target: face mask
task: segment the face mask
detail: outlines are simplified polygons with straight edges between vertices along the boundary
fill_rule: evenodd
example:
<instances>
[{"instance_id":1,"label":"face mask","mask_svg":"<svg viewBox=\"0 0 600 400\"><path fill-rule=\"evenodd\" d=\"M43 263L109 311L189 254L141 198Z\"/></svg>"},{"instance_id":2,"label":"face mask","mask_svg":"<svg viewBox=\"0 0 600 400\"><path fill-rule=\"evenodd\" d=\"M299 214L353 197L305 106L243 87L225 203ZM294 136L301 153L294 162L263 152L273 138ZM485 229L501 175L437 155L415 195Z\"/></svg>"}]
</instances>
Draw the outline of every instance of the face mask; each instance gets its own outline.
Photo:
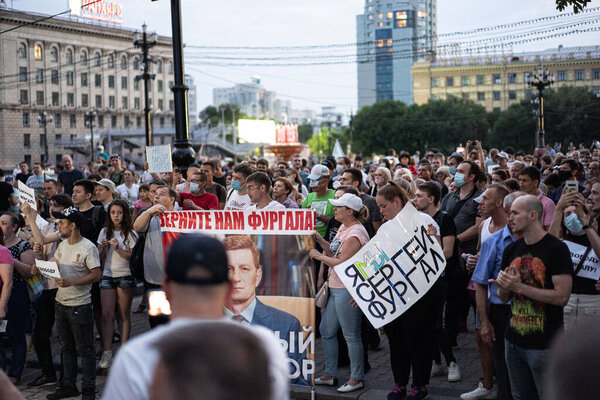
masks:
<instances>
[{"instance_id":1,"label":"face mask","mask_svg":"<svg viewBox=\"0 0 600 400\"><path fill-rule=\"evenodd\" d=\"M564 222L566 227L572 234L577 235L581 234L583 231L583 225L578 218L576 214L571 214L564 218Z\"/></svg>"},{"instance_id":2,"label":"face mask","mask_svg":"<svg viewBox=\"0 0 600 400\"><path fill-rule=\"evenodd\" d=\"M190 190L192 193L196 193L199 189L199 187L197 183L191 182L190 185Z\"/></svg>"},{"instance_id":3,"label":"face mask","mask_svg":"<svg viewBox=\"0 0 600 400\"><path fill-rule=\"evenodd\" d=\"M454 166L450 166L449 169L449 173L454 176L456 173L456 167Z\"/></svg>"},{"instance_id":4,"label":"face mask","mask_svg":"<svg viewBox=\"0 0 600 400\"><path fill-rule=\"evenodd\" d=\"M465 178L463 174L461 173L455 173L454 178L454 182L457 187L460 187L464 185L465 183Z\"/></svg>"},{"instance_id":5,"label":"face mask","mask_svg":"<svg viewBox=\"0 0 600 400\"><path fill-rule=\"evenodd\" d=\"M563 182L567 180L571 179L572 176L571 171L564 171L560 170L558 173L561 180Z\"/></svg>"},{"instance_id":6,"label":"face mask","mask_svg":"<svg viewBox=\"0 0 600 400\"><path fill-rule=\"evenodd\" d=\"M525 165L528 167L532 166L532 162L525 162Z\"/></svg>"},{"instance_id":7,"label":"face mask","mask_svg":"<svg viewBox=\"0 0 600 400\"><path fill-rule=\"evenodd\" d=\"M345 169L343 165L338 164L336 167L336 171L337 175L342 175L344 173Z\"/></svg>"},{"instance_id":8,"label":"face mask","mask_svg":"<svg viewBox=\"0 0 600 400\"><path fill-rule=\"evenodd\" d=\"M241 182L233 180L231 182L231 186L234 190L238 191L242 190L242 186Z\"/></svg>"},{"instance_id":9,"label":"face mask","mask_svg":"<svg viewBox=\"0 0 600 400\"><path fill-rule=\"evenodd\" d=\"M319 181L317 180L310 180L309 185L312 188L314 188L318 186L319 185Z\"/></svg>"}]
</instances>

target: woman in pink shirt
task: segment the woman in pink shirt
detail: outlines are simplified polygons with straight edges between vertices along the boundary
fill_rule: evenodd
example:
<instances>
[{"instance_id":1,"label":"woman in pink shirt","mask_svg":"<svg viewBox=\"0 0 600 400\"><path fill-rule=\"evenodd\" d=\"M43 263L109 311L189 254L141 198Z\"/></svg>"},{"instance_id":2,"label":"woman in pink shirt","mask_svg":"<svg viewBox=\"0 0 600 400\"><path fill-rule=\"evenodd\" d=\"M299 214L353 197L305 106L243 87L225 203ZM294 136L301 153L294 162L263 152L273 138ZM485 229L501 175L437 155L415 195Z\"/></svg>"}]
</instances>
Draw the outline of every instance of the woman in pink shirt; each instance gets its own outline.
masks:
<instances>
[{"instance_id":1,"label":"woman in pink shirt","mask_svg":"<svg viewBox=\"0 0 600 400\"><path fill-rule=\"evenodd\" d=\"M11 293L13 278L12 279L14 261L10 252L4 245L4 238L2 230L0 230L0 325L5 318L7 310L7 306ZM3 350L0 345L0 366L5 366L6 361ZM0 338L2 335L0 332Z\"/></svg>"},{"instance_id":2,"label":"woman in pink shirt","mask_svg":"<svg viewBox=\"0 0 600 400\"><path fill-rule=\"evenodd\" d=\"M324 254L312 249L309 256L330 267L328 280L329 288L329 297L326 307L323 311L320 329L325 356L325 375L315 380L316 384L332 386L337 385L338 348L337 333L340 327L347 343L351 369L350 379L337 390L341 392L349 392L363 388L364 366L364 359L363 346L361 340L361 329L362 313L336 273L333 267L351 258L365 244L369 241L368 233L360 221L368 218L368 211L358 196L338 190L335 194L335 199L328 200L334 205L334 218L342 224L332 242L328 243L318 234L313 235L324 250ZM323 283L323 268L321 268L318 284L318 289Z\"/></svg>"}]
</instances>

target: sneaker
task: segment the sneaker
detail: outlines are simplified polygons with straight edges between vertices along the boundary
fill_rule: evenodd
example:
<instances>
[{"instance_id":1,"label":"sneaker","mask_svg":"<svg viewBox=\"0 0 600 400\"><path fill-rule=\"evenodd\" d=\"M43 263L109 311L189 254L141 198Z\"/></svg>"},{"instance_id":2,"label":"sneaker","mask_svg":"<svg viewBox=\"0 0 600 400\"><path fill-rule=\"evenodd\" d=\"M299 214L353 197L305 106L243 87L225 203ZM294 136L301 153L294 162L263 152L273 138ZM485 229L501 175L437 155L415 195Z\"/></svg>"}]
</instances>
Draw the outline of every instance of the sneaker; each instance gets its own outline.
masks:
<instances>
[{"instance_id":1,"label":"sneaker","mask_svg":"<svg viewBox=\"0 0 600 400\"><path fill-rule=\"evenodd\" d=\"M49 400L57 400L72 397L78 396L80 394L79 390L75 387L69 387L61 386L53 393L47 395L46 398Z\"/></svg>"},{"instance_id":2,"label":"sneaker","mask_svg":"<svg viewBox=\"0 0 600 400\"><path fill-rule=\"evenodd\" d=\"M479 382L478 387L473 391L461 394L460 399L463 400L482 400L497 399L497 391L495 386L492 387L492 389L487 389L484 387L482 382Z\"/></svg>"},{"instance_id":3,"label":"sneaker","mask_svg":"<svg viewBox=\"0 0 600 400\"><path fill-rule=\"evenodd\" d=\"M42 387L54 385L58 382L57 381L56 377L47 377L46 375L42 374L32 381L27 384L28 387Z\"/></svg>"},{"instance_id":4,"label":"sneaker","mask_svg":"<svg viewBox=\"0 0 600 400\"><path fill-rule=\"evenodd\" d=\"M443 367L441 363L433 362L431 372L430 377L442 376L446 374L446 371L444 367Z\"/></svg>"},{"instance_id":5,"label":"sneaker","mask_svg":"<svg viewBox=\"0 0 600 400\"><path fill-rule=\"evenodd\" d=\"M386 400L398 400L403 399L407 396L407 391L406 386L401 386L396 384L392 390L387 396Z\"/></svg>"},{"instance_id":6,"label":"sneaker","mask_svg":"<svg viewBox=\"0 0 600 400\"><path fill-rule=\"evenodd\" d=\"M428 392L426 388L421 389L418 387L413 385L411 388L410 392L408 395L407 400L423 400L428 399Z\"/></svg>"},{"instance_id":7,"label":"sneaker","mask_svg":"<svg viewBox=\"0 0 600 400\"><path fill-rule=\"evenodd\" d=\"M449 366L448 369L448 374L447 378L448 382L457 382L461 380L461 374L460 369L456 362L452 361Z\"/></svg>"},{"instance_id":8,"label":"sneaker","mask_svg":"<svg viewBox=\"0 0 600 400\"><path fill-rule=\"evenodd\" d=\"M102 369L106 369L110 368L112 361L113 357L113 353L109 350L110 351L105 351L102 353L102 357L99 364L99 368Z\"/></svg>"}]
</instances>

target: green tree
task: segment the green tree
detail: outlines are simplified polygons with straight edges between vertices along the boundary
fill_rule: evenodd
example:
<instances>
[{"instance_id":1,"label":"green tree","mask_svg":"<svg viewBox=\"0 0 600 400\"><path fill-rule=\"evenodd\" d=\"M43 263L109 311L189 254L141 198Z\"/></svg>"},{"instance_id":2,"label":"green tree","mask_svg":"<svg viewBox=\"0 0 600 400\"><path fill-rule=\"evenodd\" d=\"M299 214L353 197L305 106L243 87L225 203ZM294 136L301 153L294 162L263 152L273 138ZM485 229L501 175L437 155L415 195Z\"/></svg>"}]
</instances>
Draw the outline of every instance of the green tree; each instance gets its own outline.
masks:
<instances>
[{"instance_id":1,"label":"green tree","mask_svg":"<svg viewBox=\"0 0 600 400\"><path fill-rule=\"evenodd\" d=\"M240 106L233 104L223 104L218 107L212 106L208 106L199 113L200 123L205 124L210 121L210 125L214 126L218 125L221 121L223 116L225 124L232 124L232 119L235 113L235 120L236 124L239 119L243 119L247 118L246 114L240 112ZM221 113L223 109L224 113Z\"/></svg>"},{"instance_id":2,"label":"green tree","mask_svg":"<svg viewBox=\"0 0 600 400\"><path fill-rule=\"evenodd\" d=\"M394 146L402 147L409 142L406 138L399 137L401 120L406 113L406 105L402 102L391 100L386 100L375 103L371 106L365 106L355 116L353 122L354 126L353 145L353 149L359 149L364 154L369 154L373 152L382 152Z\"/></svg>"},{"instance_id":3,"label":"green tree","mask_svg":"<svg viewBox=\"0 0 600 400\"><path fill-rule=\"evenodd\" d=\"M535 146L536 138L536 120L532 113L533 108L529 100L524 100L519 103L509 106L507 110L503 111L498 114L493 127L492 134L487 142L487 146L502 149L507 146L511 146L518 150L522 150L528 152L532 152Z\"/></svg>"},{"instance_id":4,"label":"green tree","mask_svg":"<svg viewBox=\"0 0 600 400\"><path fill-rule=\"evenodd\" d=\"M584 9L591 1L592 0L555 0L556 2L556 8L560 11L562 11L570 5L574 6L573 7L573 11L574 13L578 13Z\"/></svg>"},{"instance_id":5,"label":"green tree","mask_svg":"<svg viewBox=\"0 0 600 400\"><path fill-rule=\"evenodd\" d=\"M313 126L311 125L305 124L307 125L299 125L298 128L298 139L300 143L307 143L309 139L313 136Z\"/></svg>"},{"instance_id":6,"label":"green tree","mask_svg":"<svg viewBox=\"0 0 600 400\"><path fill-rule=\"evenodd\" d=\"M349 132L348 127L344 127L340 130L337 130L326 127L324 127L317 133L313 135L306 143L309 145L311 153L315 154L321 158L332 154L336 139L339 140L341 146L345 153L349 140Z\"/></svg>"}]
</instances>

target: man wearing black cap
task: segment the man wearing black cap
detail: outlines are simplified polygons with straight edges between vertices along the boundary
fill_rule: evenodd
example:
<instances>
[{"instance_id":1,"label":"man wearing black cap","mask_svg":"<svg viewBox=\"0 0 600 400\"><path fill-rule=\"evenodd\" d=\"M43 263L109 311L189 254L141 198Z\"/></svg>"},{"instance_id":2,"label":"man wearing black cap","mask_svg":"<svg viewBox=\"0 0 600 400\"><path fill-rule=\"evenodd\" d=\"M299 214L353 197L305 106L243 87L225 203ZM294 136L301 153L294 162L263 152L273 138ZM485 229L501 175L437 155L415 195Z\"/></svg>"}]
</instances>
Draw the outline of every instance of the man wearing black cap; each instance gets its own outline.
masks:
<instances>
[{"instance_id":1,"label":"man wearing black cap","mask_svg":"<svg viewBox=\"0 0 600 400\"><path fill-rule=\"evenodd\" d=\"M232 287L228 277L228 264L224 246L218 240L199 234L184 235L172 244L167 257L166 274L162 287L170 304L172 321L127 342L120 350L111 368L103 399L120 400L136 400L149 399L155 369L159 359L159 354L155 344L159 342L181 327L202 321L208 324L213 322L226 323L223 308L231 295ZM289 382L287 364L284 353L273 333L263 327L247 327L264 345L270 359L269 377L257 377L268 380L272 383L271 400L289 399ZM202 382L190 383L198 385L198 391L202 392ZM229 378L235 380L235 376Z\"/></svg>"},{"instance_id":2,"label":"man wearing black cap","mask_svg":"<svg viewBox=\"0 0 600 400\"><path fill-rule=\"evenodd\" d=\"M56 296L55 315L56 325L60 341L64 373L61 385L56 392L47 396L49 400L78 396L79 392L76 386L77 370L77 355L82 359L82 399L90 400L95 398L95 391L96 363L94 345L92 341L93 333L93 315L90 290L93 282L98 282L101 277L100 261L97 247L90 241L81 235L80 229L85 217L74 207L70 207L60 212L53 212L52 215L59 220L57 225L61 236L67 239L60 243L51 261L57 262L61 277L55 279L59 287Z\"/></svg>"}]
</instances>

